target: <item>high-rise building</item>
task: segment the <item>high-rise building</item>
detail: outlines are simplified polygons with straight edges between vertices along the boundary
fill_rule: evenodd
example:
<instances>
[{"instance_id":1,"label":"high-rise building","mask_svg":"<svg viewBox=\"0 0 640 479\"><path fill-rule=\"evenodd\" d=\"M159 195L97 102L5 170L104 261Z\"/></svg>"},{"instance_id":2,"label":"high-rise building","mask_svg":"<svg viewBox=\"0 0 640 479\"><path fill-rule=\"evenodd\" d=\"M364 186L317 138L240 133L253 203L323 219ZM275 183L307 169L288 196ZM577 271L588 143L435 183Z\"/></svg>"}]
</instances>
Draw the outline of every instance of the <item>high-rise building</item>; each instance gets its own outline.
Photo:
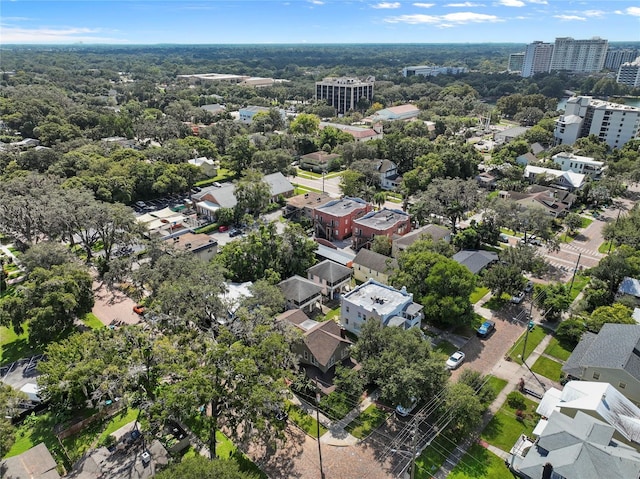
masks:
<instances>
[{"instance_id":1,"label":"high-rise building","mask_svg":"<svg viewBox=\"0 0 640 479\"><path fill-rule=\"evenodd\" d=\"M420 65L416 66L403 67L402 73L404 77L419 75L422 76L436 76L442 74L457 75L468 72L469 70L465 67L439 66L437 65Z\"/></svg>"},{"instance_id":2,"label":"high-rise building","mask_svg":"<svg viewBox=\"0 0 640 479\"><path fill-rule=\"evenodd\" d=\"M537 73L541 73L548 72L549 70L554 49L554 45L551 43L545 43L541 41L536 41L531 44L527 45L524 56L521 77L530 77Z\"/></svg>"},{"instance_id":3,"label":"high-rise building","mask_svg":"<svg viewBox=\"0 0 640 479\"><path fill-rule=\"evenodd\" d=\"M364 98L370 102L373 100L375 77L369 77L364 80L351 77L328 77L319 82L316 82L316 100L326 100L328 104L336 108L338 114L343 114L351 110L355 110L359 101Z\"/></svg>"},{"instance_id":4,"label":"high-rise building","mask_svg":"<svg viewBox=\"0 0 640 479\"><path fill-rule=\"evenodd\" d=\"M522 72L525 55L525 52L509 54L508 68L507 68L509 72Z\"/></svg>"},{"instance_id":5,"label":"high-rise building","mask_svg":"<svg viewBox=\"0 0 640 479\"><path fill-rule=\"evenodd\" d=\"M617 71L623 63L632 62L635 60L638 55L638 49L608 49L606 54L605 61L605 68L613 71Z\"/></svg>"},{"instance_id":6,"label":"high-rise building","mask_svg":"<svg viewBox=\"0 0 640 479\"><path fill-rule=\"evenodd\" d=\"M571 145L579 138L585 137L593 134L601 140L605 141L611 148L620 148L627 142L640 136L640 108L609 102L594 99L588 96L571 97L567 102L564 113L556 122L554 133L556 145L563 144Z\"/></svg>"},{"instance_id":7,"label":"high-rise building","mask_svg":"<svg viewBox=\"0 0 640 479\"><path fill-rule=\"evenodd\" d=\"M570 37L562 37L555 40L549 71L565 71L577 73L585 73L601 71L604 67L605 59L608 46L608 41L597 37L591 39L581 40L575 40Z\"/></svg>"},{"instance_id":8,"label":"high-rise building","mask_svg":"<svg viewBox=\"0 0 640 479\"><path fill-rule=\"evenodd\" d=\"M640 87L640 56L634 60L636 61L624 63L619 67L616 79L617 83L627 85L633 87Z\"/></svg>"}]
</instances>

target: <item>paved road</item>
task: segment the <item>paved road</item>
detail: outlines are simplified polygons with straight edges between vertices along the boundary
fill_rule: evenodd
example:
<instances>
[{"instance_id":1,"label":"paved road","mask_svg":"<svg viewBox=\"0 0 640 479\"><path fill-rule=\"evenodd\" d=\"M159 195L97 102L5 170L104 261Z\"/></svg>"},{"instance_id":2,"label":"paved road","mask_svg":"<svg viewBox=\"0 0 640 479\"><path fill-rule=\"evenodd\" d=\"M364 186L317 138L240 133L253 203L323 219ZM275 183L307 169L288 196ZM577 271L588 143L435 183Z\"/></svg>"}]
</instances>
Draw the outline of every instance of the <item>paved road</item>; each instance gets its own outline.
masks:
<instances>
[{"instance_id":1,"label":"paved road","mask_svg":"<svg viewBox=\"0 0 640 479\"><path fill-rule=\"evenodd\" d=\"M109 325L114 320L122 321L127 324L136 324L140 322L140 317L132 311L136 303L123 293L117 290L110 290L102 283L94 281L93 285L95 301L92 311L104 325Z\"/></svg>"}]
</instances>

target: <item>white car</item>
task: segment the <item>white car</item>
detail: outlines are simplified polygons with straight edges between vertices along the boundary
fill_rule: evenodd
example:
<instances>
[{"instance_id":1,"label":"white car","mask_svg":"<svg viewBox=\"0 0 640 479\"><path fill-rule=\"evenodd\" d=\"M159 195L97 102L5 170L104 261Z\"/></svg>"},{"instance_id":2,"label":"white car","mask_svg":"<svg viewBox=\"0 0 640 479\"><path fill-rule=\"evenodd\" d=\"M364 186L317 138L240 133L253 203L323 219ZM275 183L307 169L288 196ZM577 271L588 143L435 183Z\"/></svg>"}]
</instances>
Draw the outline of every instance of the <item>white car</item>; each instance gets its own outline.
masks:
<instances>
[{"instance_id":1,"label":"white car","mask_svg":"<svg viewBox=\"0 0 640 479\"><path fill-rule=\"evenodd\" d=\"M450 356L446 362L446 367L451 370L456 369L464 362L465 358L465 353L459 350L454 353Z\"/></svg>"}]
</instances>

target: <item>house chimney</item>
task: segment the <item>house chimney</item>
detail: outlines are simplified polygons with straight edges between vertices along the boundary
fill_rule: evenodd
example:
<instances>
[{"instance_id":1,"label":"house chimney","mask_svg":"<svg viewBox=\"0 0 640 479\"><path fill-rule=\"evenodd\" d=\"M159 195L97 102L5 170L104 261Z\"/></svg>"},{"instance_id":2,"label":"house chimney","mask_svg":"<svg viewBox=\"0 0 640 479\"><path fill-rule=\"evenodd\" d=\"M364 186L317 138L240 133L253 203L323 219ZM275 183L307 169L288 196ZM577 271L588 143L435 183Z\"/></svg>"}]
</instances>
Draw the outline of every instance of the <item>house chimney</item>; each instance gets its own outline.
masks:
<instances>
[{"instance_id":1,"label":"house chimney","mask_svg":"<svg viewBox=\"0 0 640 479\"><path fill-rule=\"evenodd\" d=\"M543 471L542 474L541 479L551 479L553 474L553 467L550 463L546 463L543 467Z\"/></svg>"}]
</instances>

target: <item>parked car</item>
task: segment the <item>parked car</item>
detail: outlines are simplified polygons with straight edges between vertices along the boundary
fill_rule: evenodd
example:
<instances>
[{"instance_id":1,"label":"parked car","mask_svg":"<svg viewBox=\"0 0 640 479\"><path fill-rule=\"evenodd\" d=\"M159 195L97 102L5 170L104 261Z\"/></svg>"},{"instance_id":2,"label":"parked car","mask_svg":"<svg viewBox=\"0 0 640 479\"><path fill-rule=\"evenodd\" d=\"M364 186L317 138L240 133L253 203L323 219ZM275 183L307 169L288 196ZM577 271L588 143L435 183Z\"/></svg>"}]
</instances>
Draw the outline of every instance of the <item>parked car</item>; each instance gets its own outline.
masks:
<instances>
[{"instance_id":1,"label":"parked car","mask_svg":"<svg viewBox=\"0 0 640 479\"><path fill-rule=\"evenodd\" d=\"M484 338L488 337L495 329L495 322L491 320L486 320L476 331L478 336Z\"/></svg>"},{"instance_id":2,"label":"parked car","mask_svg":"<svg viewBox=\"0 0 640 479\"><path fill-rule=\"evenodd\" d=\"M452 370L456 369L464 362L465 358L465 353L461 351L457 351L451 355L446 362L446 366L447 368Z\"/></svg>"},{"instance_id":3,"label":"parked car","mask_svg":"<svg viewBox=\"0 0 640 479\"><path fill-rule=\"evenodd\" d=\"M221 225L223 226L220 226L218 230L220 231L218 232L225 232L229 230L229 227L225 225Z\"/></svg>"},{"instance_id":4,"label":"parked car","mask_svg":"<svg viewBox=\"0 0 640 479\"><path fill-rule=\"evenodd\" d=\"M228 231L229 237L233 237L238 236L242 234L242 230L235 228L233 228Z\"/></svg>"},{"instance_id":5,"label":"parked car","mask_svg":"<svg viewBox=\"0 0 640 479\"><path fill-rule=\"evenodd\" d=\"M501 233L498 238L499 242L504 243L508 243L509 241L509 240L508 236L502 233Z\"/></svg>"},{"instance_id":6,"label":"parked car","mask_svg":"<svg viewBox=\"0 0 640 479\"><path fill-rule=\"evenodd\" d=\"M417 398L413 397L412 396L410 405L407 407L405 407L399 404L396 408L396 414L401 415L399 416L405 417L409 415L415 408L417 405Z\"/></svg>"},{"instance_id":7,"label":"parked car","mask_svg":"<svg viewBox=\"0 0 640 479\"><path fill-rule=\"evenodd\" d=\"M533 289L534 285L532 281L528 281L523 290L525 293L529 293L534 290Z\"/></svg>"},{"instance_id":8,"label":"parked car","mask_svg":"<svg viewBox=\"0 0 640 479\"><path fill-rule=\"evenodd\" d=\"M133 310L136 314L141 315L143 315L145 311L145 308L141 305L135 305L133 308Z\"/></svg>"},{"instance_id":9,"label":"parked car","mask_svg":"<svg viewBox=\"0 0 640 479\"><path fill-rule=\"evenodd\" d=\"M525 296L525 292L523 291L522 291L511 297L511 303L515 304L519 304L523 301Z\"/></svg>"}]
</instances>

